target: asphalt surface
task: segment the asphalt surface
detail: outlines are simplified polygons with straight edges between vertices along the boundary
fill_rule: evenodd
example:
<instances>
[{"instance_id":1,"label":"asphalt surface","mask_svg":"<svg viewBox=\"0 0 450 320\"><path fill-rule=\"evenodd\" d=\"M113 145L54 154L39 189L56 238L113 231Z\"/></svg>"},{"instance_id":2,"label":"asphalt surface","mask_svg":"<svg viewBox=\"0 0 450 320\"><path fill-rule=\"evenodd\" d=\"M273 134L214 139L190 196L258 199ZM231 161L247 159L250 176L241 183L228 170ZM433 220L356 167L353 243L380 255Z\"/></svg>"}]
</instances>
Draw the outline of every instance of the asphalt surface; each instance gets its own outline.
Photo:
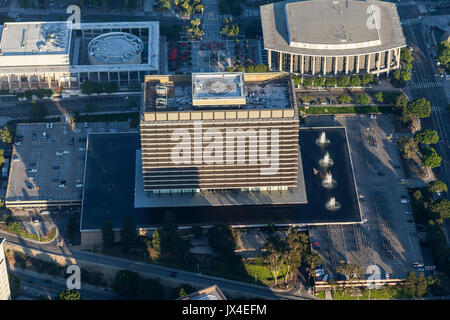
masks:
<instances>
[{"instance_id":1,"label":"asphalt surface","mask_svg":"<svg viewBox=\"0 0 450 320\"><path fill-rule=\"evenodd\" d=\"M433 57L435 54L435 49L430 45L429 49L427 43L432 43L425 25L421 22L409 24L403 24L403 29L408 45L413 47L413 69L414 71L405 91L407 92L410 99L412 99L424 97L431 102L431 116L421 121L422 127L436 130L439 134L440 140L438 144L434 146L439 155L443 158L441 167L433 170L437 177L448 185L450 185L450 146L449 142L450 128L450 118L448 110L448 103L443 85L442 78L437 76L436 63ZM450 234L450 224L447 220L446 224L447 234Z\"/></svg>"},{"instance_id":2,"label":"asphalt surface","mask_svg":"<svg viewBox=\"0 0 450 320\"><path fill-rule=\"evenodd\" d=\"M133 99L139 104L140 94L129 94L128 96L123 95L117 96L118 95L82 97L54 100L42 100L38 103L43 103L49 115L63 115L77 111L81 113L86 112L86 103L93 103L97 105L97 111L106 112L133 111L130 107L130 100ZM0 96L0 117L21 118L29 118L32 103L28 102L19 102L16 97L6 96Z\"/></svg>"}]
</instances>

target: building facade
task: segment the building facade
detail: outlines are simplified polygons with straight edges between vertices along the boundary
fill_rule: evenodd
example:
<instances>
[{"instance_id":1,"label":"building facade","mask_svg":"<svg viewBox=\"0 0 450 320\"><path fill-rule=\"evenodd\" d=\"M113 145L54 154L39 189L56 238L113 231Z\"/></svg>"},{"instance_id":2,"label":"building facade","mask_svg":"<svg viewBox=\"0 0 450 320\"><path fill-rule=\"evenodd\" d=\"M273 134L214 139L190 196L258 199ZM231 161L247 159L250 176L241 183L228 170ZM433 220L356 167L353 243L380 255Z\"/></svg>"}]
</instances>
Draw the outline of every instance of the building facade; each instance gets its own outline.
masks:
<instances>
[{"instance_id":1,"label":"building facade","mask_svg":"<svg viewBox=\"0 0 450 320\"><path fill-rule=\"evenodd\" d=\"M145 191L156 193L195 192L203 190L212 190L239 189L244 191L281 190L297 186L298 164L298 132L299 122L295 99L291 99L293 87L291 79L278 80L270 74L211 73L204 74L183 75L165 76L146 76L140 128L141 132L142 166Z\"/></svg>"},{"instance_id":2,"label":"building facade","mask_svg":"<svg viewBox=\"0 0 450 320\"><path fill-rule=\"evenodd\" d=\"M8 274L6 264L6 259L5 257L3 245L5 240L1 238L0 239L0 300L9 300L11 299L11 295L9 283Z\"/></svg>"},{"instance_id":3,"label":"building facade","mask_svg":"<svg viewBox=\"0 0 450 320\"><path fill-rule=\"evenodd\" d=\"M17 92L36 89L68 89L77 90L85 80L116 83L119 87L142 83L146 74L158 73L159 67L159 21L149 22L128 22L86 23L74 24L67 22L16 22L6 23L0 27L0 90L7 90L11 92Z\"/></svg>"},{"instance_id":4,"label":"building facade","mask_svg":"<svg viewBox=\"0 0 450 320\"><path fill-rule=\"evenodd\" d=\"M400 67L400 51L406 44L395 4L387 2L375 1L340 0L336 1L324 0L309 0L294 2L286 1L265 5L260 7L263 31L264 47L267 51L267 62L270 71L282 71L304 75L321 75L326 76L342 74L371 73L378 76Z\"/></svg>"}]
</instances>

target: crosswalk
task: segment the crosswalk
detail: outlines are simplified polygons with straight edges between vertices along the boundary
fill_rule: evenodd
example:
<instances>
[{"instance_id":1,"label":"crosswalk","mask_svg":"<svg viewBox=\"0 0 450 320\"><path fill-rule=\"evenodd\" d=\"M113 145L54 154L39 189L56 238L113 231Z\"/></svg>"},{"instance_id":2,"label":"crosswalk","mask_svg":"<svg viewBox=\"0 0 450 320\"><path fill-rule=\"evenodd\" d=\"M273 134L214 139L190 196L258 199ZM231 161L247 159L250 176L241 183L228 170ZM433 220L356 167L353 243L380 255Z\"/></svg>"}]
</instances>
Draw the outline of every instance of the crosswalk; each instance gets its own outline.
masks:
<instances>
[{"instance_id":1,"label":"crosswalk","mask_svg":"<svg viewBox=\"0 0 450 320\"><path fill-rule=\"evenodd\" d=\"M421 83L409 83L408 86L409 88L414 89L418 89L435 88L444 86L440 83L436 82L423 82Z\"/></svg>"}]
</instances>

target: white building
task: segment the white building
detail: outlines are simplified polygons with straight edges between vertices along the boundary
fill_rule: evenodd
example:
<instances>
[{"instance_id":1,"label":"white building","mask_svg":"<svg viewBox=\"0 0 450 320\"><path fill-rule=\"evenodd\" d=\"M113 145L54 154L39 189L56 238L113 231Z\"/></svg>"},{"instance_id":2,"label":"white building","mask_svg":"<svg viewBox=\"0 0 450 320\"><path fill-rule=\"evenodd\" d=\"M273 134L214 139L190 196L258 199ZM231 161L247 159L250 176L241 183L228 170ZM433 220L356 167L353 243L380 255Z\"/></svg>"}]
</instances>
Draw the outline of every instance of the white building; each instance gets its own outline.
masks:
<instances>
[{"instance_id":1,"label":"white building","mask_svg":"<svg viewBox=\"0 0 450 320\"><path fill-rule=\"evenodd\" d=\"M36 89L79 88L80 84L86 80L116 83L119 87L141 82L147 74L157 73L159 68L159 21L150 22L130 22L88 23L74 24L67 22L22 22L6 23L0 27L0 89L13 92Z\"/></svg>"},{"instance_id":2,"label":"white building","mask_svg":"<svg viewBox=\"0 0 450 320\"><path fill-rule=\"evenodd\" d=\"M10 300L11 298L10 288L9 283L5 257L4 253L3 244L5 240L1 238L0 239L0 300Z\"/></svg>"}]
</instances>

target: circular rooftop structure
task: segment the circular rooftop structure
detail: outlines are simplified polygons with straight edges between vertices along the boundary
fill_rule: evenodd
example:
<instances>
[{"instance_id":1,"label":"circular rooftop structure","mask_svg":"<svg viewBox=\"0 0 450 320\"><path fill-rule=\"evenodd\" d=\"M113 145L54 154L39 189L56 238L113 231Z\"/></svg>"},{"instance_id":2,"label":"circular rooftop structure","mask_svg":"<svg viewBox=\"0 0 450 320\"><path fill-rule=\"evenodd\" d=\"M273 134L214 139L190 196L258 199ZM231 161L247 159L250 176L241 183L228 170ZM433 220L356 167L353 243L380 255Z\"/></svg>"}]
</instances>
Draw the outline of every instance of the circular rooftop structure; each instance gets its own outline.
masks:
<instances>
[{"instance_id":1,"label":"circular rooftop structure","mask_svg":"<svg viewBox=\"0 0 450 320\"><path fill-rule=\"evenodd\" d=\"M123 32L110 32L96 37L88 44L88 51L90 63L94 65L103 64L140 64L142 60L141 56L144 46L143 41L138 37L132 34Z\"/></svg>"}]
</instances>

